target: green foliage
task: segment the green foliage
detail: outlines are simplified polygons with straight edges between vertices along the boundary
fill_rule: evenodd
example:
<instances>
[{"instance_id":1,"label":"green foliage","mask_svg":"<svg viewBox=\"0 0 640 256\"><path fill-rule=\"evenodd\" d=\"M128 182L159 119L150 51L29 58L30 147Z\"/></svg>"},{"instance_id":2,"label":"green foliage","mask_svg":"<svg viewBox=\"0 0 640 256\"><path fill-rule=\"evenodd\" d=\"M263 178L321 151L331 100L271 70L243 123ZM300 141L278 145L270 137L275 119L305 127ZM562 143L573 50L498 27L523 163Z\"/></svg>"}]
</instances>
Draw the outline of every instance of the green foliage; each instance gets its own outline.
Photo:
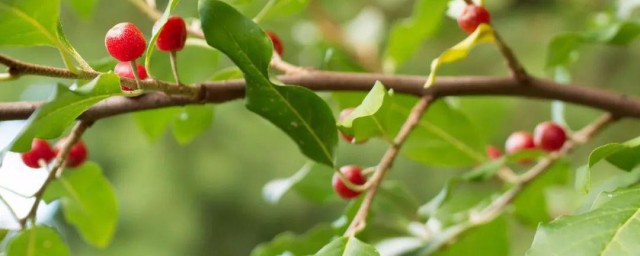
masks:
<instances>
[{"instance_id":1,"label":"green foliage","mask_svg":"<svg viewBox=\"0 0 640 256\"><path fill-rule=\"evenodd\" d=\"M302 11L308 5L310 0L269 0L274 3L266 10L262 14L262 20L268 20L276 18L280 18L284 16L290 15Z\"/></svg>"},{"instance_id":2,"label":"green foliage","mask_svg":"<svg viewBox=\"0 0 640 256\"><path fill-rule=\"evenodd\" d=\"M247 83L246 100L246 105L248 109L262 116L280 128L291 137L305 155L315 161L333 167L334 151L337 142L337 133L335 125L335 120L330 109L324 101L314 93L306 88L295 86L282 86L274 84L269 80L268 69L273 49L272 44L264 32L253 22L225 3L212 0L200 0L199 5L199 11L203 30L208 44L224 53L243 71Z\"/></svg>"},{"instance_id":3,"label":"green foliage","mask_svg":"<svg viewBox=\"0 0 640 256\"><path fill-rule=\"evenodd\" d=\"M158 38L160 30L164 25L171 14L180 1L181 0L170 0L166 8L160 19L157 20L154 27L152 31L152 35L148 43L146 50L145 59L144 64L147 70L150 77L152 77L150 65L151 57L155 48L155 44Z\"/></svg>"},{"instance_id":4,"label":"green foliage","mask_svg":"<svg viewBox=\"0 0 640 256\"><path fill-rule=\"evenodd\" d=\"M204 106L190 105L192 106L166 108L160 109L137 112L133 115L138 125L150 141L155 142L164 134L166 130L170 128L175 139L181 144L187 144L194 140L199 135L211 127L214 116L214 106Z\"/></svg>"},{"instance_id":5,"label":"green foliage","mask_svg":"<svg viewBox=\"0 0 640 256\"><path fill-rule=\"evenodd\" d=\"M93 13L99 1L100 0L71 0L69 1L75 12L80 16L86 18L90 18Z\"/></svg>"},{"instance_id":6,"label":"green foliage","mask_svg":"<svg viewBox=\"0 0 640 256\"><path fill-rule=\"evenodd\" d=\"M114 190L108 180L103 176L102 171L98 165L94 163L87 163L76 169L67 170L61 177L52 182L45 192L42 200L49 202L59 199L61 200L65 220L76 228L84 239L90 244L99 248L104 248L110 244L114 234L118 217L118 208Z\"/></svg>"},{"instance_id":7,"label":"green foliage","mask_svg":"<svg viewBox=\"0 0 640 256\"><path fill-rule=\"evenodd\" d=\"M321 224L314 227L302 235L297 235L291 232L287 232L277 235L272 241L258 246L252 251L251 256L261 256L284 255L310 255L316 252L332 239L335 235L334 229L330 226L325 224Z\"/></svg>"},{"instance_id":8,"label":"green foliage","mask_svg":"<svg viewBox=\"0 0 640 256\"><path fill-rule=\"evenodd\" d=\"M346 256L350 255L369 256L378 256L379 254L374 247L363 242L354 237L342 237L332 241L315 254L315 256Z\"/></svg>"},{"instance_id":9,"label":"green foliage","mask_svg":"<svg viewBox=\"0 0 640 256\"><path fill-rule=\"evenodd\" d=\"M532 245L527 255L531 256L542 255L579 255L583 256L598 255L604 256L615 255L630 255L640 250L639 245L636 240L639 229L637 219L640 212L640 188L623 189L611 192L604 192L599 196L591 210L583 214L561 217L549 223L539 226Z\"/></svg>"},{"instance_id":10,"label":"green foliage","mask_svg":"<svg viewBox=\"0 0 640 256\"><path fill-rule=\"evenodd\" d=\"M508 223L507 219L504 215L497 218L491 222L474 228L462 235L458 241L450 246L448 246L440 251L433 254L435 256L446 256L469 255L477 255L479 251L484 255L501 256L505 256L509 255L509 240Z\"/></svg>"},{"instance_id":11,"label":"green foliage","mask_svg":"<svg viewBox=\"0 0 640 256\"><path fill-rule=\"evenodd\" d=\"M69 250L56 230L46 226L36 226L21 231L8 242L7 249L7 256L67 256L71 254Z\"/></svg>"},{"instance_id":12,"label":"green foliage","mask_svg":"<svg viewBox=\"0 0 640 256\"><path fill-rule=\"evenodd\" d=\"M540 223L551 221L551 216L548 210L548 196L547 189L552 186L563 185L567 183L569 176L570 166L567 162L559 161L548 169L544 173L534 180L523 189L518 197L514 202L515 210L514 215L522 222L532 226L536 226Z\"/></svg>"},{"instance_id":13,"label":"green foliage","mask_svg":"<svg viewBox=\"0 0 640 256\"><path fill-rule=\"evenodd\" d=\"M343 120L338 123L338 127L346 134L353 135L357 143L376 136L380 136L390 143L396 131L390 129L390 125L388 120L390 119L393 93L390 89L388 93L383 84L378 81L373 87L369 93L364 99L361 104L354 109L352 113Z\"/></svg>"},{"instance_id":14,"label":"green foliage","mask_svg":"<svg viewBox=\"0 0 640 256\"><path fill-rule=\"evenodd\" d=\"M448 0L417 0L411 17L403 20L393 25L389 34L388 43L384 56L384 69L388 72L392 72L407 61L418 49L421 43L436 32L439 28L448 2Z\"/></svg>"},{"instance_id":15,"label":"green foliage","mask_svg":"<svg viewBox=\"0 0 640 256\"><path fill-rule=\"evenodd\" d=\"M600 161L604 160L625 171L630 171L640 163L640 137L623 143L612 143L601 146L592 151L589 157L589 167L591 168Z\"/></svg>"},{"instance_id":16,"label":"green foliage","mask_svg":"<svg viewBox=\"0 0 640 256\"><path fill-rule=\"evenodd\" d=\"M58 85L55 93L50 101L43 105L34 112L29 119L26 126L15 139L9 149L15 152L23 152L28 151L31 147L31 143L34 138L53 139L61 136L68 127L73 123L76 118L93 105L109 97L122 94L121 93L119 76L111 73L107 73L99 76L90 82L80 86L76 89L70 89L62 85Z\"/></svg>"},{"instance_id":17,"label":"green foliage","mask_svg":"<svg viewBox=\"0 0 640 256\"><path fill-rule=\"evenodd\" d=\"M0 31L2 31L2 36L0 36L0 46L26 46L45 45L57 47L61 44L58 39L58 24L60 0L41 1L37 0L1 0L0 5Z\"/></svg>"}]
</instances>

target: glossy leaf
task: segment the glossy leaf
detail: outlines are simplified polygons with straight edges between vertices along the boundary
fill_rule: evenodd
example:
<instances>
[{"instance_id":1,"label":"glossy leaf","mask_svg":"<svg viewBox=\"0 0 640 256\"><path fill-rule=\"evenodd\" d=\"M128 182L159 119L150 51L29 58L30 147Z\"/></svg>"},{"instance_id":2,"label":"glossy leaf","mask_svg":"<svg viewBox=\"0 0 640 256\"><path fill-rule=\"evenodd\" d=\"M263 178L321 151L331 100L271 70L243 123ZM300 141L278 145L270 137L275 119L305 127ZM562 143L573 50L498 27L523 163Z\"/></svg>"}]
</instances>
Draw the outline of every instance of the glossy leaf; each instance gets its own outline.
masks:
<instances>
[{"instance_id":1,"label":"glossy leaf","mask_svg":"<svg viewBox=\"0 0 640 256\"><path fill-rule=\"evenodd\" d=\"M337 133L335 125L335 120L329 107L321 98L311 91L305 88L296 86L282 86L272 83L269 79L268 70L272 52L272 44L264 32L253 22L225 3L213 0L199 0L199 11L203 29L207 43L226 54L243 72L247 83L246 98L246 105L248 109L264 117L289 135L305 155L315 161L333 167L334 152L337 141Z\"/></svg>"},{"instance_id":2,"label":"glossy leaf","mask_svg":"<svg viewBox=\"0 0 640 256\"><path fill-rule=\"evenodd\" d=\"M278 235L268 242L259 245L251 252L251 256L261 256L284 255L288 254L291 255L309 255L319 250L322 246L326 244L335 236L335 232L331 226L324 224L320 224L305 233L306 234L299 235L292 232L286 232Z\"/></svg>"},{"instance_id":3,"label":"glossy leaf","mask_svg":"<svg viewBox=\"0 0 640 256\"><path fill-rule=\"evenodd\" d=\"M47 203L57 199L61 200L63 213L66 221L77 229L85 241L94 246L101 248L106 247L112 240L118 220L118 208L114 190L108 180L103 176L101 168L96 163L86 163L76 169L67 171L58 179L51 183L45 192L43 198Z\"/></svg>"},{"instance_id":4,"label":"glossy leaf","mask_svg":"<svg viewBox=\"0 0 640 256\"><path fill-rule=\"evenodd\" d=\"M549 221L551 217L548 210L548 204L547 189L553 186L563 185L568 182L570 171L570 166L567 162L561 161L556 163L548 169L524 188L514 202L515 210L515 216L522 222L532 226L536 226L540 223Z\"/></svg>"},{"instance_id":5,"label":"glossy leaf","mask_svg":"<svg viewBox=\"0 0 640 256\"><path fill-rule=\"evenodd\" d=\"M583 214L568 216L563 216L547 224L539 225L532 246L526 254L530 256L545 255L567 255L596 256L633 255L640 250L640 244L636 242L640 228L640 224L637 220L640 216L640 188L635 187L611 192L603 192L592 210Z\"/></svg>"},{"instance_id":6,"label":"glossy leaf","mask_svg":"<svg viewBox=\"0 0 640 256\"><path fill-rule=\"evenodd\" d=\"M427 165L445 167L459 167L468 166L485 161L487 157L482 154L485 144L476 127L464 114L449 105L446 101L441 100L432 103L425 115L420 121L405 143L401 152L407 157L413 160ZM394 113L391 126L395 125L400 126L409 114L412 106L415 102L415 98L409 98L405 96L396 95L395 103L392 108ZM393 130L398 128L390 128Z\"/></svg>"},{"instance_id":7,"label":"glossy leaf","mask_svg":"<svg viewBox=\"0 0 640 256\"><path fill-rule=\"evenodd\" d=\"M21 231L15 236L11 238L7 246L7 256L66 256L70 255L69 249L56 230L46 226L36 226Z\"/></svg>"},{"instance_id":8,"label":"glossy leaf","mask_svg":"<svg viewBox=\"0 0 640 256\"><path fill-rule=\"evenodd\" d=\"M419 48L420 44L433 34L439 29L447 4L450 0L417 0L411 17L404 19L393 25L390 31L387 47L384 54L384 68L387 73L393 73L399 67L412 57Z\"/></svg>"},{"instance_id":9,"label":"glossy leaf","mask_svg":"<svg viewBox=\"0 0 640 256\"><path fill-rule=\"evenodd\" d=\"M146 49L145 58L144 64L147 70L150 77L152 77L150 65L151 57L155 48L155 44L159 35L160 30L164 25L167 21L172 12L181 0L169 0L167 6L160 19L157 20L155 24L159 24L152 29L152 37L148 40L148 44Z\"/></svg>"},{"instance_id":10,"label":"glossy leaf","mask_svg":"<svg viewBox=\"0 0 640 256\"><path fill-rule=\"evenodd\" d=\"M51 100L37 109L30 117L25 127L19 134L10 146L10 150L16 152L24 152L30 149L33 138L52 139L61 136L66 129L74 122L76 118L93 105L109 97L122 94L119 77L112 73L101 75L90 82L73 91L62 85L58 85L56 91Z\"/></svg>"},{"instance_id":11,"label":"glossy leaf","mask_svg":"<svg viewBox=\"0 0 640 256\"><path fill-rule=\"evenodd\" d=\"M603 160L603 159L625 171L630 171L640 163L640 137L623 143L612 143L601 146L592 151L589 157L589 168L593 167L597 163Z\"/></svg>"},{"instance_id":12,"label":"glossy leaf","mask_svg":"<svg viewBox=\"0 0 640 256\"><path fill-rule=\"evenodd\" d=\"M353 135L357 143L376 136L380 136L390 142L397 131L390 130L389 121L391 113L392 99L393 91L387 92L383 84L378 81L373 87L369 93L364 99L361 104L354 109L346 118L338 123L338 127L346 134Z\"/></svg>"},{"instance_id":13,"label":"glossy leaf","mask_svg":"<svg viewBox=\"0 0 640 256\"><path fill-rule=\"evenodd\" d=\"M45 1L37 0L0 0L0 36L0 46L26 46L45 45L59 47L57 24L58 24L60 0L49 0Z\"/></svg>"},{"instance_id":14,"label":"glossy leaf","mask_svg":"<svg viewBox=\"0 0 640 256\"><path fill-rule=\"evenodd\" d=\"M318 203L323 203L329 200L337 198L333 190L332 186L330 186L334 171L326 166L316 164L311 162L304 165L300 170L290 177L281 179L276 179L269 182L263 187L263 196L265 200L272 203L277 203L288 191L294 191L307 200Z\"/></svg>"},{"instance_id":15,"label":"glossy leaf","mask_svg":"<svg viewBox=\"0 0 640 256\"><path fill-rule=\"evenodd\" d=\"M493 29L489 24L480 24L477 29L464 40L452 47L446 50L437 58L432 61L431 66L431 71L424 87L429 87L435 83L437 71L442 64L447 63L454 62L465 58L474 47L475 45L486 42L493 42L495 41Z\"/></svg>"},{"instance_id":16,"label":"glossy leaf","mask_svg":"<svg viewBox=\"0 0 640 256\"><path fill-rule=\"evenodd\" d=\"M315 256L349 256L353 255L364 256L378 256L379 254L374 247L363 242L354 237L341 237L324 246L321 250L316 253Z\"/></svg>"}]
</instances>

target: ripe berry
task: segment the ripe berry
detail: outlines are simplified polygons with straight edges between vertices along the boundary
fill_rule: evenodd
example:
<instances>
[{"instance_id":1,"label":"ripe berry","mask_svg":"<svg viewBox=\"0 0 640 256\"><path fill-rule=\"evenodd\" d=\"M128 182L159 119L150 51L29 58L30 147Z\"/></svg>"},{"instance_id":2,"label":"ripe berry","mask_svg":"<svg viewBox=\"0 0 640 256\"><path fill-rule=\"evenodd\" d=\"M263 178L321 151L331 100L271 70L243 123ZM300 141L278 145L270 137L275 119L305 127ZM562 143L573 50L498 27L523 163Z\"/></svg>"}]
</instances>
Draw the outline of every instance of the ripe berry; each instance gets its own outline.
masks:
<instances>
[{"instance_id":1,"label":"ripe berry","mask_svg":"<svg viewBox=\"0 0 640 256\"><path fill-rule=\"evenodd\" d=\"M367 179L363 176L361 168L357 166L352 165L348 166L344 166L340 168L340 172L341 172L347 177L349 181L354 184L361 185L365 184ZM332 182L333 187L337 194L341 197L345 199L349 199L357 197L361 192L351 190L346 186L340 178L338 174L334 174Z\"/></svg>"},{"instance_id":2,"label":"ripe berry","mask_svg":"<svg viewBox=\"0 0 640 256\"><path fill-rule=\"evenodd\" d=\"M156 43L157 48L162 51L172 52L173 51L179 51L184 48L187 37L187 30L185 22L181 17L175 16L170 16L167 21L162 28L158 36ZM154 29L157 27L158 23L154 24Z\"/></svg>"},{"instance_id":3,"label":"ripe berry","mask_svg":"<svg viewBox=\"0 0 640 256\"><path fill-rule=\"evenodd\" d=\"M530 133L522 131L514 133L510 135L506 142L505 147L505 151L510 154L512 154L525 149L531 149L535 148L535 146L532 135Z\"/></svg>"},{"instance_id":4,"label":"ripe berry","mask_svg":"<svg viewBox=\"0 0 640 256\"><path fill-rule=\"evenodd\" d=\"M127 22L120 23L111 28L107 33L105 39L105 45L110 55L119 61L126 62L132 61L140 57L144 53L146 46L146 42L143 34L134 24Z\"/></svg>"},{"instance_id":5,"label":"ripe berry","mask_svg":"<svg viewBox=\"0 0 640 256\"><path fill-rule=\"evenodd\" d=\"M32 168L41 168L40 160L44 160L47 164L55 158L56 154L51 148L46 140L38 139L34 139L32 142L31 150L27 152L21 154L21 158L26 165Z\"/></svg>"},{"instance_id":6,"label":"ripe berry","mask_svg":"<svg viewBox=\"0 0 640 256\"><path fill-rule=\"evenodd\" d=\"M479 25L485 23L490 23L490 15L488 11L484 7L471 4L472 5L467 5L461 14L457 19L459 26L466 32L470 34L474 32Z\"/></svg>"},{"instance_id":7,"label":"ripe berry","mask_svg":"<svg viewBox=\"0 0 640 256\"><path fill-rule=\"evenodd\" d=\"M135 79L133 71L130 62L121 62L116 65L114 69L114 73L115 73L121 77L126 78ZM143 80L147 78L148 75L144 66L140 64L136 63L139 79ZM133 91L133 89L126 87L121 85L121 89L124 91Z\"/></svg>"},{"instance_id":8,"label":"ripe berry","mask_svg":"<svg viewBox=\"0 0 640 256\"><path fill-rule=\"evenodd\" d=\"M501 157L502 156L502 152L499 149L492 145L490 145L486 147L486 152L488 156L491 160L495 160Z\"/></svg>"},{"instance_id":9,"label":"ripe berry","mask_svg":"<svg viewBox=\"0 0 640 256\"><path fill-rule=\"evenodd\" d=\"M536 146L543 149L547 151L555 151L561 149L565 142L567 138L565 131L562 127L553 122L549 121L548 122L544 122L537 125L534 131L534 142Z\"/></svg>"},{"instance_id":10,"label":"ripe berry","mask_svg":"<svg viewBox=\"0 0 640 256\"><path fill-rule=\"evenodd\" d=\"M66 160L66 166L72 168L77 167L81 165L86 161L88 154L87 150L84 143L82 141L78 141L77 143L70 148L69 154ZM56 143L54 150L57 154L62 149L67 139L62 139Z\"/></svg>"},{"instance_id":11,"label":"ripe berry","mask_svg":"<svg viewBox=\"0 0 640 256\"><path fill-rule=\"evenodd\" d=\"M283 52L284 51L282 42L279 38L274 32L270 31L266 31L266 33L271 40L272 41L274 50L278 53L278 55L282 56Z\"/></svg>"}]
</instances>

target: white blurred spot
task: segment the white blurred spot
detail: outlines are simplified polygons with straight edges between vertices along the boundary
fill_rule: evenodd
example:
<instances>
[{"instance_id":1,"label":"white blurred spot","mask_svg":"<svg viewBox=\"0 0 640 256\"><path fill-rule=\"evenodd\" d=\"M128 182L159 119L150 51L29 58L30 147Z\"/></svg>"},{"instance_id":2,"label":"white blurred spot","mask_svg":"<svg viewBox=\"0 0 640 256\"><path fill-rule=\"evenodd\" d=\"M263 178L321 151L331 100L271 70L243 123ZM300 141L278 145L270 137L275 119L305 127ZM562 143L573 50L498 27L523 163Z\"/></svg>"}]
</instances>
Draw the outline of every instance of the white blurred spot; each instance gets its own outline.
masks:
<instances>
[{"instance_id":1,"label":"white blurred spot","mask_svg":"<svg viewBox=\"0 0 640 256\"><path fill-rule=\"evenodd\" d=\"M345 31L347 39L351 44L358 46L363 45L367 46L376 45L381 39L384 26L384 14L379 9L371 7L366 7L352 20L345 26Z\"/></svg>"},{"instance_id":2,"label":"white blurred spot","mask_svg":"<svg viewBox=\"0 0 640 256\"><path fill-rule=\"evenodd\" d=\"M307 21L308 22L301 22L294 25L292 29L292 36L295 41L302 45L310 45L314 44L319 40L320 34L317 27L316 27L315 23Z\"/></svg>"}]
</instances>

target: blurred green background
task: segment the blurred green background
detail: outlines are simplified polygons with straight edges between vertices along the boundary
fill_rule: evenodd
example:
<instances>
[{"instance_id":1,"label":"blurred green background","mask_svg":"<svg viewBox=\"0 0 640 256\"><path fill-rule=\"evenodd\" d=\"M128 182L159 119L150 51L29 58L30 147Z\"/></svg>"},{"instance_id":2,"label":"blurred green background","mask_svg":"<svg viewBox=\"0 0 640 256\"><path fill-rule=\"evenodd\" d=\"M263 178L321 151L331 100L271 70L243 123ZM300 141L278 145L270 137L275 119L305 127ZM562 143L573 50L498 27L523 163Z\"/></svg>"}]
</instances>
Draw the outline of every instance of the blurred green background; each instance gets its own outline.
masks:
<instances>
[{"instance_id":1,"label":"blurred green background","mask_svg":"<svg viewBox=\"0 0 640 256\"><path fill-rule=\"evenodd\" d=\"M113 243L105 250L93 249L83 242L72 228L65 228L65 234L75 255L248 255L257 244L268 241L283 231L303 232L318 223L336 220L347 203L337 200L323 206L308 202L293 194L285 196L278 204L271 204L262 199L262 188L269 180L290 176L307 162L286 135L256 115L245 110L241 100L216 106L213 126L187 146L178 144L169 132L156 141L151 141L140 131L131 115L124 115L99 121L84 137L90 152L90 159L99 163L116 189L120 207L121 219ZM486 3L493 16L493 24L511 46L530 73L545 77L544 66L546 45L555 34L565 31L583 29L597 11L608 10L610 1L493 0ZM452 99L484 132L487 142L500 146L512 130L532 130L538 122L550 119L550 102L494 97ZM149 37L153 23L126 0L101 0L91 15L82 18L72 10L67 0L62 3L62 23L70 41L87 60L98 61L108 56L103 43L105 32L116 23L127 21L136 23ZM640 60L640 45L632 44L628 47L588 46L572 69L574 81L585 86L599 86L633 95L637 94ZM279 34L285 45L284 58L293 63L318 68L327 67L323 63L327 50L335 46L324 43L307 10L291 16L270 18L260 25ZM369 44L382 50L390 24L411 15L414 0L322 0L330 15L341 23L350 24L353 19L364 16L382 25ZM400 157L388 179L402 181L420 202L425 202L438 192L446 179L464 171L423 166ZM421 47L408 63L399 68L398 73L426 75L431 60L441 51L463 39L465 35L451 18L445 18L440 30ZM482 45L473 51L467 60L442 67L441 75L507 75L506 69L497 51L491 45ZM25 77L0 86L0 101L45 100L51 92L56 79ZM382 141L372 141L363 145L348 145L341 141L338 153L338 164L375 165L386 148ZM572 158L575 167L584 164L587 155L595 146L611 141L623 141L632 137L638 121L624 120L607 129L603 134L576 152ZM180 67L190 78L208 79L215 71L231 65L223 56L217 61L195 52L191 57L182 57ZM41 47L25 49L0 49L2 53L27 61L49 65L62 66L58 53L52 48ZM510 219L513 238L512 255L521 255L531 242L534 229ZM597 116L599 111L568 105L566 118L573 129L577 129ZM232 0L249 17L254 16L266 1ZM197 0L183 0L175 13L187 17L196 17ZM594 180L617 173L605 166L594 174ZM328 94L323 94L338 113L337 105ZM561 209L574 207L559 200ZM167 58L162 52L155 58ZM166 1L158 1L162 8Z\"/></svg>"}]
</instances>

